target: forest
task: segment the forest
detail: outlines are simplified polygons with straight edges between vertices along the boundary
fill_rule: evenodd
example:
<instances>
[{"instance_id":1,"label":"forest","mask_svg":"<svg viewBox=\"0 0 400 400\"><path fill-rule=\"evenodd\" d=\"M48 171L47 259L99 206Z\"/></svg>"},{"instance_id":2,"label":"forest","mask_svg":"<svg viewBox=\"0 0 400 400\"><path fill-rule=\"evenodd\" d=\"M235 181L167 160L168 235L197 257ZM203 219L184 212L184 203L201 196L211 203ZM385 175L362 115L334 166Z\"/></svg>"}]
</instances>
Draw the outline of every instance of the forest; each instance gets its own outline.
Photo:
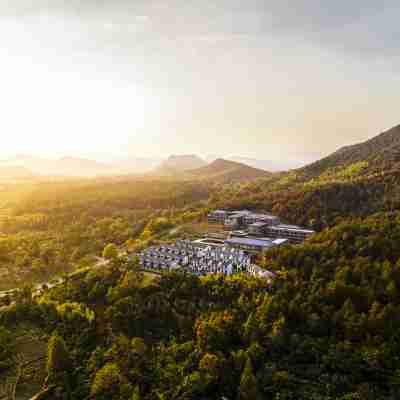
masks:
<instances>
[{"instance_id":1,"label":"forest","mask_svg":"<svg viewBox=\"0 0 400 400\"><path fill-rule=\"evenodd\" d=\"M199 204L207 199L209 190L205 185L178 182L135 180L128 179L121 181L80 181L16 185L3 186L4 195L0 203L0 291L28 284L38 284L94 262L94 256L100 256L103 249L109 242L121 245L128 241L139 237L147 225L156 230L161 228L155 222L160 218L166 217L172 225L198 217L193 210L199 214ZM155 232L147 232L148 239Z\"/></svg>"},{"instance_id":2,"label":"forest","mask_svg":"<svg viewBox=\"0 0 400 400\"><path fill-rule=\"evenodd\" d=\"M400 216L397 199L398 175L396 171L369 171L365 162L327 170L323 174L309 178L300 170L245 182L233 182L215 185L200 181L165 179L136 179L39 183L23 186L9 185L0 205L0 264L2 289L20 287L15 296L3 298L0 311L0 398L27 398L65 400L86 399L146 400L183 399L248 400L277 399L351 400L356 399L397 399L400 395L399 329L400 251ZM277 214L285 221L315 228L319 233L303 245L287 246L262 254L260 265L278 274L271 288L264 280L238 275L231 278L217 275L200 278L180 273L157 275L140 271L137 260L125 256L149 245L195 234L212 208L253 208ZM51 288L44 284L39 295L34 287L61 275L64 283ZM107 264L97 264L102 255L109 259Z\"/></svg>"},{"instance_id":3,"label":"forest","mask_svg":"<svg viewBox=\"0 0 400 400\"><path fill-rule=\"evenodd\" d=\"M142 273L134 262L115 257L107 268L87 271L58 288L46 291L38 301L33 301L29 291L22 292L18 301L2 310L0 322L3 326L1 334L3 368L7 368L15 329L22 324L32 325L49 337L46 361L47 376L42 398L69 399L204 399L393 399L400 397L399 328L400 251L398 247L400 236L400 213L378 215L344 222L316 236L303 246L290 246L264 254L263 263L279 273L272 289L262 280L241 276L229 278L217 275L202 278L176 273L154 276Z\"/></svg>"}]
</instances>

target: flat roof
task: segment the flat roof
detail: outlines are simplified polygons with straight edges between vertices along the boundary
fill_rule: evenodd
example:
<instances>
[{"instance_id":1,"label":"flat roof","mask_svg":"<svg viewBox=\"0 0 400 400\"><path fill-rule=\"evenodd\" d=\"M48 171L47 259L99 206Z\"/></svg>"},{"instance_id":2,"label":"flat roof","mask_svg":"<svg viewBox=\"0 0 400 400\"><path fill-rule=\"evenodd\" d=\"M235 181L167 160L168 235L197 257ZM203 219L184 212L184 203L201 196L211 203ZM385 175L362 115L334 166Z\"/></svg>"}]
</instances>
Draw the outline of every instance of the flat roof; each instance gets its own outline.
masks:
<instances>
[{"instance_id":1,"label":"flat roof","mask_svg":"<svg viewBox=\"0 0 400 400\"><path fill-rule=\"evenodd\" d=\"M296 226L284 225L277 225L279 226L274 226L270 227L270 229L277 230L283 230L295 232L310 233L315 233L315 231L302 228Z\"/></svg>"},{"instance_id":2,"label":"flat roof","mask_svg":"<svg viewBox=\"0 0 400 400\"><path fill-rule=\"evenodd\" d=\"M248 225L251 227L256 227L267 226L268 224L264 222L255 222L255 223Z\"/></svg>"},{"instance_id":3,"label":"flat roof","mask_svg":"<svg viewBox=\"0 0 400 400\"><path fill-rule=\"evenodd\" d=\"M277 239L273 240L273 243L277 245L280 245L288 242L290 240L286 239L283 239L284 238L280 239Z\"/></svg>"},{"instance_id":4,"label":"flat roof","mask_svg":"<svg viewBox=\"0 0 400 400\"><path fill-rule=\"evenodd\" d=\"M198 239L192 242L194 244L201 244L205 245L221 247L224 246L225 243L223 239L213 238L206 237L204 238Z\"/></svg>"},{"instance_id":5,"label":"flat roof","mask_svg":"<svg viewBox=\"0 0 400 400\"><path fill-rule=\"evenodd\" d=\"M273 219L280 218L274 215L268 214L261 214L255 213L253 214L252 215L252 216L257 218L264 219Z\"/></svg>"},{"instance_id":6,"label":"flat roof","mask_svg":"<svg viewBox=\"0 0 400 400\"><path fill-rule=\"evenodd\" d=\"M267 240L248 238L238 238L237 237L226 240L226 243L230 244L245 245L261 247L270 247L274 246L274 244L271 240Z\"/></svg>"}]
</instances>

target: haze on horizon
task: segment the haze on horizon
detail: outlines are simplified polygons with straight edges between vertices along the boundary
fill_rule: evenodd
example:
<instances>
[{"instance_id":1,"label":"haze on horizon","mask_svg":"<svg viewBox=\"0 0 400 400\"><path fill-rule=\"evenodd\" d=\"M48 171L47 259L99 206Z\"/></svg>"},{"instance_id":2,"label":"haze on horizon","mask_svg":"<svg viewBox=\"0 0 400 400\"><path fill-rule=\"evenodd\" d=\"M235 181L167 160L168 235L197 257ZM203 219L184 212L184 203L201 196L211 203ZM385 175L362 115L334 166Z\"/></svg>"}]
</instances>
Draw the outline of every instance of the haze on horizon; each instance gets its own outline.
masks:
<instances>
[{"instance_id":1,"label":"haze on horizon","mask_svg":"<svg viewBox=\"0 0 400 400\"><path fill-rule=\"evenodd\" d=\"M400 88L400 54L397 49L400 36L400 2L393 0L333 1L301 0L295 2L255 0L221 0L196 2L192 0L89 0L85 1L41 0L0 0L0 104L1 110L0 127L2 138L1 157L19 153L53 156L71 155L110 158L133 156L155 157L185 153L230 155L279 160L311 160L331 152L342 146L364 140L400 122L398 107Z\"/></svg>"}]
</instances>

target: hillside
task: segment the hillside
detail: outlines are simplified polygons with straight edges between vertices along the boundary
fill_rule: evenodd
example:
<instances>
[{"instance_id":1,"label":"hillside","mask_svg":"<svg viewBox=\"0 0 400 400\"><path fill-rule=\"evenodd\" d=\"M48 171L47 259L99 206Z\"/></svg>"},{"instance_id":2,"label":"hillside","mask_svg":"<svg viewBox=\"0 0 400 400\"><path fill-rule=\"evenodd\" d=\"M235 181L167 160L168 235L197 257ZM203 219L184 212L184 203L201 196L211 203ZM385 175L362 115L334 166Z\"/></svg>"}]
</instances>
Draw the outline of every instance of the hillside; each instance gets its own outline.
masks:
<instances>
[{"instance_id":1,"label":"hillside","mask_svg":"<svg viewBox=\"0 0 400 400\"><path fill-rule=\"evenodd\" d=\"M396 166L400 163L400 125L397 126L374 137L362 143L344 147L324 158L299 170L306 175L314 177L320 175L329 169L333 168L346 167L361 162L368 162L368 171L373 171L383 169L390 169Z\"/></svg>"},{"instance_id":2,"label":"hillside","mask_svg":"<svg viewBox=\"0 0 400 400\"><path fill-rule=\"evenodd\" d=\"M219 157L215 155L210 155L205 158L210 163L218 159L218 158L222 158L226 160L240 163L245 164L252 167L270 172L278 172L291 170L300 167L306 164L304 162L289 159L279 160L259 159L241 156L229 156Z\"/></svg>"},{"instance_id":3,"label":"hillside","mask_svg":"<svg viewBox=\"0 0 400 400\"><path fill-rule=\"evenodd\" d=\"M208 179L221 182L227 182L249 180L265 177L271 174L263 170L252 167L245 164L223 159L218 159L206 166L189 172L191 176L202 179Z\"/></svg>"},{"instance_id":4,"label":"hillside","mask_svg":"<svg viewBox=\"0 0 400 400\"><path fill-rule=\"evenodd\" d=\"M269 179L247 183L246 187L240 188L232 194L232 187L219 188L213 196L213 208L244 208L267 209L285 219L314 229L318 231L328 226L332 226L342 219L356 216L364 217L376 212L398 210L400 205L400 125L363 143L342 148L329 156L303 168L285 173L271 175Z\"/></svg>"},{"instance_id":5,"label":"hillside","mask_svg":"<svg viewBox=\"0 0 400 400\"><path fill-rule=\"evenodd\" d=\"M195 155L172 155L160 164L153 172L153 174L158 175L164 175L169 176L179 174L183 172L197 169L203 167L207 165L207 163L199 157Z\"/></svg>"}]
</instances>

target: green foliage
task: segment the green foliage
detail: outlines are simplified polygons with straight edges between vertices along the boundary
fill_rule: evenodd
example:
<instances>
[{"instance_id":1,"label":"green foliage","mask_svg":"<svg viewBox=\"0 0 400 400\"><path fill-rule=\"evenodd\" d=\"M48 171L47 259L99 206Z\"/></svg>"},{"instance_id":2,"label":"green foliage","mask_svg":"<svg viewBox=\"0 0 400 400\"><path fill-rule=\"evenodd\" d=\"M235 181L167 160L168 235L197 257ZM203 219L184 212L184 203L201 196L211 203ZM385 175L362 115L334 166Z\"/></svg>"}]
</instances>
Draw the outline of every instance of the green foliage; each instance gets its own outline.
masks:
<instances>
[{"instance_id":1,"label":"green foliage","mask_svg":"<svg viewBox=\"0 0 400 400\"><path fill-rule=\"evenodd\" d=\"M139 386L136 386L133 392L131 400L140 400L143 398L140 395L140 391Z\"/></svg>"},{"instance_id":2,"label":"green foliage","mask_svg":"<svg viewBox=\"0 0 400 400\"><path fill-rule=\"evenodd\" d=\"M3 368L9 367L13 363L12 357L14 353L16 344L14 335L8 330L1 326L0 327L0 373Z\"/></svg>"},{"instance_id":3,"label":"green foliage","mask_svg":"<svg viewBox=\"0 0 400 400\"><path fill-rule=\"evenodd\" d=\"M244 370L241 377L237 400L258 400L257 382L256 377L254 376L252 364L250 359L247 359Z\"/></svg>"},{"instance_id":4,"label":"green foliage","mask_svg":"<svg viewBox=\"0 0 400 400\"><path fill-rule=\"evenodd\" d=\"M142 338L133 338L131 342L132 351L139 356L143 357L146 353L148 349L147 350L147 346L145 342Z\"/></svg>"},{"instance_id":5,"label":"green foliage","mask_svg":"<svg viewBox=\"0 0 400 400\"><path fill-rule=\"evenodd\" d=\"M46 366L49 377L53 377L63 373L68 372L71 368L72 364L66 344L62 337L58 334L54 333L50 339L48 345L47 358L47 362Z\"/></svg>"},{"instance_id":6,"label":"green foliage","mask_svg":"<svg viewBox=\"0 0 400 400\"><path fill-rule=\"evenodd\" d=\"M192 208L191 205L207 198L209 190L203 183L135 180L127 179L123 181L74 180L62 182L9 185L3 185L0 203L0 290L6 290L17 287L22 284L46 282L56 276L60 276L77 268L91 266L97 262L95 257L101 253L107 244L112 243L119 247L130 241L130 251L136 250L147 245L147 240L138 240L144 229L149 223L155 230L154 236L161 234L160 230L181 222L184 214L188 220L199 218L204 212L203 208ZM147 239L153 240L152 232ZM169 221L165 226L163 218Z\"/></svg>"},{"instance_id":7,"label":"green foliage","mask_svg":"<svg viewBox=\"0 0 400 400\"><path fill-rule=\"evenodd\" d=\"M0 267L14 272L7 285L29 276L28 281L46 281L48 277L81 267L75 274L66 276L63 284L48 290L38 299L32 299L32 288L22 291L0 311L0 321L8 330L0 333L0 361L13 359L13 344L10 334L18 323L34 322L47 332L59 331L49 341L48 367L50 382L56 382L60 392L74 399L207 399L211 400L232 399L399 399L400 307L400 213L390 211L400 206L400 174L394 170L378 174L372 161L351 160L340 166L325 164L320 172L300 170L255 181L215 187L208 203L194 203L206 199L210 189L191 183L156 182L76 183L39 186L43 193L36 189L3 217L0 241ZM140 272L136 262L119 261L98 265L95 257L110 243L114 243L104 256L113 260L124 252L135 252L153 243L193 233L189 228L205 218L208 208L218 206L272 210L289 221L321 228L332 225L302 246L285 246L268 252L262 258L262 265L278 273L272 288L265 281L243 276L227 277L216 275L201 278L174 273L157 276ZM386 211L366 218L361 217L381 210ZM68 348L62 338L68 339Z\"/></svg>"},{"instance_id":8,"label":"green foliage","mask_svg":"<svg viewBox=\"0 0 400 400\"><path fill-rule=\"evenodd\" d=\"M91 396L99 400L113 399L117 400L122 399L121 395L124 390L126 390L124 386L125 382L125 379L122 375L120 369L117 364L113 363L107 363L103 368L98 371L96 375L93 383L91 389Z\"/></svg>"},{"instance_id":9,"label":"green foliage","mask_svg":"<svg viewBox=\"0 0 400 400\"><path fill-rule=\"evenodd\" d=\"M107 260L115 260L118 256L118 247L114 244L108 244L104 249L102 253L103 258L104 258Z\"/></svg>"}]
</instances>

